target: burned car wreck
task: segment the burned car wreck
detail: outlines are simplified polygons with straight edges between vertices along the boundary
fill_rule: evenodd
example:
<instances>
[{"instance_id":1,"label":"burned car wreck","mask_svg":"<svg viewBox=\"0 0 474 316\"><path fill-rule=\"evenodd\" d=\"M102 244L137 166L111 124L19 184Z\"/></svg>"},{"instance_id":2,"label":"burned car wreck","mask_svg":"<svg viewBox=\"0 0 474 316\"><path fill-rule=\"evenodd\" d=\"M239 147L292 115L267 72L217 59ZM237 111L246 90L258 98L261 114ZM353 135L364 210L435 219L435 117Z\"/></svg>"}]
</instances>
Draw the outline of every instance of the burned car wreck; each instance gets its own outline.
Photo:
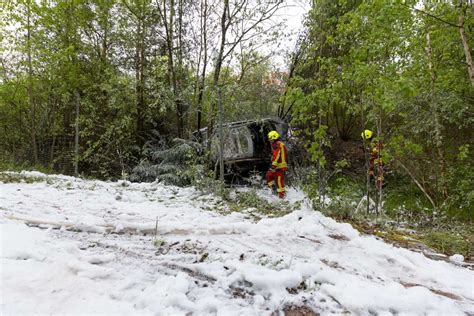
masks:
<instances>
[{"instance_id":1,"label":"burned car wreck","mask_svg":"<svg viewBox=\"0 0 474 316\"><path fill-rule=\"evenodd\" d=\"M225 167L225 178L227 182L238 182L252 175L259 174L263 175L270 166L271 148L267 136L270 131L275 130L280 134L283 141L287 140L289 127L287 123L278 118L266 118L264 119L233 122L224 124L224 141L223 156ZM207 127L193 133L194 139L199 139L210 148L210 161L216 166L218 165L219 153L219 136L217 132L213 133L209 139ZM217 166L213 169L218 171Z\"/></svg>"}]
</instances>

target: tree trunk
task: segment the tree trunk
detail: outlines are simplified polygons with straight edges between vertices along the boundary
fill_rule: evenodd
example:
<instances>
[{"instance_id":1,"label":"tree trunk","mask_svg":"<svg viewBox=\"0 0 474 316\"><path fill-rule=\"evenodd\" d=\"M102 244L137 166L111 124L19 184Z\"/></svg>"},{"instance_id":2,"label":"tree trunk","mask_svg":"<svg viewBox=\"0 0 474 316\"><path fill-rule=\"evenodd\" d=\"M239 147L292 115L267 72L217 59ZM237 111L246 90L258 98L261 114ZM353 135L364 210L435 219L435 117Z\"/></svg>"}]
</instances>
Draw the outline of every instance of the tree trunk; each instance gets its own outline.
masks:
<instances>
[{"instance_id":1,"label":"tree trunk","mask_svg":"<svg viewBox=\"0 0 474 316\"><path fill-rule=\"evenodd\" d=\"M143 12L140 12L140 16L137 16L138 23L137 30L136 55L135 65L136 93L137 121L137 142L141 148L144 143L145 138L144 123L145 102L144 93L144 74L145 52L145 44L144 37L145 32L143 18Z\"/></svg>"},{"instance_id":2,"label":"tree trunk","mask_svg":"<svg viewBox=\"0 0 474 316\"><path fill-rule=\"evenodd\" d=\"M297 66L299 59L301 51L301 49L300 49L295 52L295 53L292 59L287 80L285 87L285 92L284 90L283 97L287 95L290 84L291 79L294 77L294 72ZM286 112L286 114L284 113L285 111L285 106L284 101L280 101L279 106L278 104L277 116L283 120L285 120L287 113L288 115L291 109Z\"/></svg>"},{"instance_id":3,"label":"tree trunk","mask_svg":"<svg viewBox=\"0 0 474 316\"><path fill-rule=\"evenodd\" d=\"M203 53L203 68L199 79L198 80L198 89L197 110L197 130L201 129L202 119L202 105L203 95L205 84L205 80L207 64L207 57L208 59L207 50L207 0L204 0L201 9L201 16L202 14L201 20L202 26L201 41L202 41L201 46Z\"/></svg>"},{"instance_id":4,"label":"tree trunk","mask_svg":"<svg viewBox=\"0 0 474 316\"><path fill-rule=\"evenodd\" d=\"M140 148L145 144L146 128L144 124L145 120L146 107L145 100L145 77L146 55L146 46L145 42L146 34L147 3L138 2L133 6L125 1L123 3L129 11L137 20L137 26L135 31L136 35L135 44L134 68L135 74L135 86L136 108L136 125L135 134L136 142Z\"/></svg>"},{"instance_id":5,"label":"tree trunk","mask_svg":"<svg viewBox=\"0 0 474 316\"><path fill-rule=\"evenodd\" d=\"M56 136L57 135L53 134L53 138L52 140L50 152L50 156L49 165L50 169L53 169L54 167L54 156L55 152L54 150L56 143Z\"/></svg>"},{"instance_id":6,"label":"tree trunk","mask_svg":"<svg viewBox=\"0 0 474 316\"><path fill-rule=\"evenodd\" d=\"M183 0L178 0L178 33L177 35L178 39L177 56L178 60L177 61L178 65L175 80L178 94L177 103L179 123L180 129L179 133L179 137L182 137L184 134L184 130L186 118L186 104L180 95L183 88L184 69L183 64L183 47L184 45L182 37L183 37L183 16L184 12L183 5Z\"/></svg>"},{"instance_id":7,"label":"tree trunk","mask_svg":"<svg viewBox=\"0 0 474 316\"><path fill-rule=\"evenodd\" d=\"M28 98L30 109L30 138L32 149L32 153L33 163L36 164L38 163L38 152L36 136L36 107L33 94L33 72L32 63L31 40L31 0L28 0L27 5L27 52L28 74Z\"/></svg>"},{"instance_id":8,"label":"tree trunk","mask_svg":"<svg viewBox=\"0 0 474 316\"><path fill-rule=\"evenodd\" d=\"M415 177L411 171L403 164L401 162L399 159L394 160L405 170L425 196L429 201L433 207L433 212L435 212L437 208L437 207L434 201L428 193L421 184Z\"/></svg>"},{"instance_id":9,"label":"tree trunk","mask_svg":"<svg viewBox=\"0 0 474 316\"><path fill-rule=\"evenodd\" d=\"M369 158L368 145L366 140L365 137L362 137L363 141L363 149L365 161L366 173L366 197L367 203L366 214L369 214L370 210L370 184L369 167L370 163ZM363 132L366 128L366 125L362 103L360 102L361 124L361 129Z\"/></svg>"},{"instance_id":10,"label":"tree trunk","mask_svg":"<svg viewBox=\"0 0 474 316\"><path fill-rule=\"evenodd\" d=\"M220 181L224 183L224 142L223 121L223 117L222 100L221 89L222 88L218 87L218 100L219 122L219 154L220 176Z\"/></svg>"},{"instance_id":11,"label":"tree trunk","mask_svg":"<svg viewBox=\"0 0 474 316\"><path fill-rule=\"evenodd\" d=\"M176 71L174 61L173 51L174 47L174 30L173 28L175 11L174 13L174 0L170 0L169 9L169 20L167 19L166 12L166 0L163 0L163 22L165 27L166 33L167 50L168 58L168 70L170 86L172 87L173 93L176 109L177 129L178 137L182 137L182 122L181 103L178 98L179 98L176 75Z\"/></svg>"},{"instance_id":12,"label":"tree trunk","mask_svg":"<svg viewBox=\"0 0 474 316\"><path fill-rule=\"evenodd\" d=\"M431 79L431 83L430 81L432 100L429 102L430 104L434 120L434 125L435 139L434 139L438 157L438 163L440 170L440 175L442 183L442 192L445 199L448 197L448 188L444 182L446 178L446 171L447 169L445 157L443 149L442 131L442 127L440 122L438 106L438 101L436 97L435 84L437 77L433 64L433 57L432 53L430 35L429 30L426 35L427 41L427 47L426 49L428 57L428 66L430 71Z\"/></svg>"},{"instance_id":13,"label":"tree trunk","mask_svg":"<svg viewBox=\"0 0 474 316\"><path fill-rule=\"evenodd\" d=\"M75 144L74 149L75 147L74 153L75 151L74 166L74 174L77 178L78 177L79 171L78 167L79 157L79 125L80 105L80 95L78 91L76 89L75 94L76 111L75 128Z\"/></svg>"},{"instance_id":14,"label":"tree trunk","mask_svg":"<svg viewBox=\"0 0 474 316\"><path fill-rule=\"evenodd\" d=\"M224 0L224 7L223 12L221 18L221 38L219 50L215 66L213 80L213 86L214 92L217 88L219 83L221 69L222 67L225 45L227 31L228 19L229 0ZM216 102L215 100L211 102L210 116L208 128L208 132L212 133L214 122L214 118L216 110Z\"/></svg>"},{"instance_id":15,"label":"tree trunk","mask_svg":"<svg viewBox=\"0 0 474 316\"><path fill-rule=\"evenodd\" d=\"M168 61L168 68L169 84L172 89L173 93L176 110L176 114L177 130L178 137L182 137L183 131L183 118L182 103L178 84L177 73L175 65L174 57L173 53L174 49L174 26L175 7L175 0L169 0L169 18L167 12L167 0L163 0L161 8L159 4L157 7L160 16L166 33L166 45ZM180 62L178 58L178 66ZM178 56L179 59L179 53Z\"/></svg>"},{"instance_id":16,"label":"tree trunk","mask_svg":"<svg viewBox=\"0 0 474 316\"><path fill-rule=\"evenodd\" d=\"M182 82L184 67L183 69L183 49L184 45L183 40L183 16L184 12L183 5L183 0L178 0L178 32L177 36L178 40L177 55L178 60L177 77L177 82L179 90L183 89L182 88L181 86Z\"/></svg>"},{"instance_id":17,"label":"tree trunk","mask_svg":"<svg viewBox=\"0 0 474 316\"><path fill-rule=\"evenodd\" d=\"M324 191L325 187L325 183L323 183L323 179L321 161L321 157L318 157L317 163L318 177L318 187L319 203L321 204L323 200L323 196L325 193ZM318 126L318 131L320 131L322 123L322 111L319 111ZM322 151L322 139L320 136L318 146L319 146L319 150Z\"/></svg>"},{"instance_id":18,"label":"tree trunk","mask_svg":"<svg viewBox=\"0 0 474 316\"><path fill-rule=\"evenodd\" d=\"M473 64L470 47L469 48L467 37L465 33L465 27L464 29L466 9L462 7L462 4L460 7L461 12L459 18L459 29L462 43L468 71L469 78L472 86L474 87L474 71Z\"/></svg>"},{"instance_id":19,"label":"tree trunk","mask_svg":"<svg viewBox=\"0 0 474 316\"><path fill-rule=\"evenodd\" d=\"M376 208L379 215L383 215L384 212L383 207L383 186L382 188L383 180L383 170L381 153L382 147L381 145L382 141L382 116L383 112L381 106L379 109L379 117L377 121L377 148L378 146L377 155L377 177L375 180L378 195L377 197ZM375 164L374 167L375 170Z\"/></svg>"}]
</instances>

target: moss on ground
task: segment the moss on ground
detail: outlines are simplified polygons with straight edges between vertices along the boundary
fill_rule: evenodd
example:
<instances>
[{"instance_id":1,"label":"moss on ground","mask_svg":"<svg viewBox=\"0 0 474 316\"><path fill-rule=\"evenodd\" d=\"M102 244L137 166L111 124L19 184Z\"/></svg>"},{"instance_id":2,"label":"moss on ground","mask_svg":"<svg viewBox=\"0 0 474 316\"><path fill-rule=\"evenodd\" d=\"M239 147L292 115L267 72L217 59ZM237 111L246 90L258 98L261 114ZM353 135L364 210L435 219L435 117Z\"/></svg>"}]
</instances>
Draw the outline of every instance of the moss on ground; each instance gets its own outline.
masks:
<instances>
[{"instance_id":1,"label":"moss on ground","mask_svg":"<svg viewBox=\"0 0 474 316\"><path fill-rule=\"evenodd\" d=\"M435 251L446 255L461 254L468 260L474 259L474 212L468 212L461 210L444 209L434 214L431 205L427 199L409 178L403 177L387 176L387 184L384 190L384 216L378 217L372 214L354 213L355 207L365 193L365 187L363 180L339 174L329 185L327 191L332 202L328 205L320 205L315 202L315 209L319 210L338 221L349 222L360 232L374 235L390 243L407 248L423 248L423 245ZM311 192L318 192L315 188L307 192L311 197Z\"/></svg>"},{"instance_id":2,"label":"moss on ground","mask_svg":"<svg viewBox=\"0 0 474 316\"><path fill-rule=\"evenodd\" d=\"M18 173L12 173L0 172L0 182L7 183L27 183L27 184L39 182L44 182L47 180L44 178L40 177L28 176L22 175Z\"/></svg>"},{"instance_id":3,"label":"moss on ground","mask_svg":"<svg viewBox=\"0 0 474 316\"><path fill-rule=\"evenodd\" d=\"M240 212L248 210L251 210L253 214L258 215L269 217L278 217L283 216L289 213L294 209L289 203L285 201L281 201L277 203L271 203L259 196L255 190L252 190L244 192L236 192L235 198L228 198L226 202L231 212Z\"/></svg>"},{"instance_id":4,"label":"moss on ground","mask_svg":"<svg viewBox=\"0 0 474 316\"><path fill-rule=\"evenodd\" d=\"M0 172L3 171L11 171L15 172L26 171L37 171L48 174L53 172L50 168L39 165L33 165L26 163L20 163L12 161L8 161L0 160Z\"/></svg>"},{"instance_id":5,"label":"moss on ground","mask_svg":"<svg viewBox=\"0 0 474 316\"><path fill-rule=\"evenodd\" d=\"M443 231L432 229L423 231L420 236L420 240L425 243L429 247L447 255L460 254L468 259L474 256L474 228L470 227L459 231Z\"/></svg>"},{"instance_id":6,"label":"moss on ground","mask_svg":"<svg viewBox=\"0 0 474 316\"><path fill-rule=\"evenodd\" d=\"M454 254L461 254L469 261L474 260L474 225L470 224L458 223L453 224L450 229L441 229L438 227L425 227L419 230L413 229L408 230L396 228L392 226L371 224L365 221L351 219L349 223L361 233L370 234L378 237L389 243L402 247L411 249L419 248L422 244L436 252L450 256Z\"/></svg>"}]
</instances>

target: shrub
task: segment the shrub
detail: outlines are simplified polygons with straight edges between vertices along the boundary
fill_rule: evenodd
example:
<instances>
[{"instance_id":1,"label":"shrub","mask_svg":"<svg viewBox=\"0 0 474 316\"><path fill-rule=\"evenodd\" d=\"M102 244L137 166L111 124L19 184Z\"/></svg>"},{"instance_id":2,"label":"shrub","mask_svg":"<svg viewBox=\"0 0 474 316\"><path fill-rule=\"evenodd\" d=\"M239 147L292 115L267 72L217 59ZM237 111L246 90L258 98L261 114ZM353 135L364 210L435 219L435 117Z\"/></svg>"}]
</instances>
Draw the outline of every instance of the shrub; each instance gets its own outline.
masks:
<instances>
[{"instance_id":1,"label":"shrub","mask_svg":"<svg viewBox=\"0 0 474 316\"><path fill-rule=\"evenodd\" d=\"M132 170L130 181L142 181L149 182L158 180L167 184L181 186L185 186L193 184L197 182L199 178L204 176L205 169L201 161L202 146L199 143L181 139L175 139L173 145L169 147L161 144L147 149L148 157Z\"/></svg>"}]
</instances>

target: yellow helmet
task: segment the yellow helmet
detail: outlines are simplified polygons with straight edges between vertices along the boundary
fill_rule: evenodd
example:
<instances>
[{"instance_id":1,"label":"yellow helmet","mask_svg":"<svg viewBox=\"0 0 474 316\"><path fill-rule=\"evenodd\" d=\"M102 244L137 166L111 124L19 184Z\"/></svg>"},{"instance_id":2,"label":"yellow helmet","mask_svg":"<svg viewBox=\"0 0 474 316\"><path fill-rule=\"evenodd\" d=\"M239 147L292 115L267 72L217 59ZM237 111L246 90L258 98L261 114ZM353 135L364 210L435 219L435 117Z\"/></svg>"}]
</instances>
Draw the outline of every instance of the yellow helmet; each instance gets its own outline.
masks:
<instances>
[{"instance_id":1,"label":"yellow helmet","mask_svg":"<svg viewBox=\"0 0 474 316\"><path fill-rule=\"evenodd\" d=\"M364 139L369 139L371 138L373 133L369 130L368 129L364 130L361 134L361 137Z\"/></svg>"},{"instance_id":2,"label":"yellow helmet","mask_svg":"<svg viewBox=\"0 0 474 316\"><path fill-rule=\"evenodd\" d=\"M280 137L278 133L279 132L272 130L274 131L270 131L268 134L268 139L271 140L276 140Z\"/></svg>"}]
</instances>

